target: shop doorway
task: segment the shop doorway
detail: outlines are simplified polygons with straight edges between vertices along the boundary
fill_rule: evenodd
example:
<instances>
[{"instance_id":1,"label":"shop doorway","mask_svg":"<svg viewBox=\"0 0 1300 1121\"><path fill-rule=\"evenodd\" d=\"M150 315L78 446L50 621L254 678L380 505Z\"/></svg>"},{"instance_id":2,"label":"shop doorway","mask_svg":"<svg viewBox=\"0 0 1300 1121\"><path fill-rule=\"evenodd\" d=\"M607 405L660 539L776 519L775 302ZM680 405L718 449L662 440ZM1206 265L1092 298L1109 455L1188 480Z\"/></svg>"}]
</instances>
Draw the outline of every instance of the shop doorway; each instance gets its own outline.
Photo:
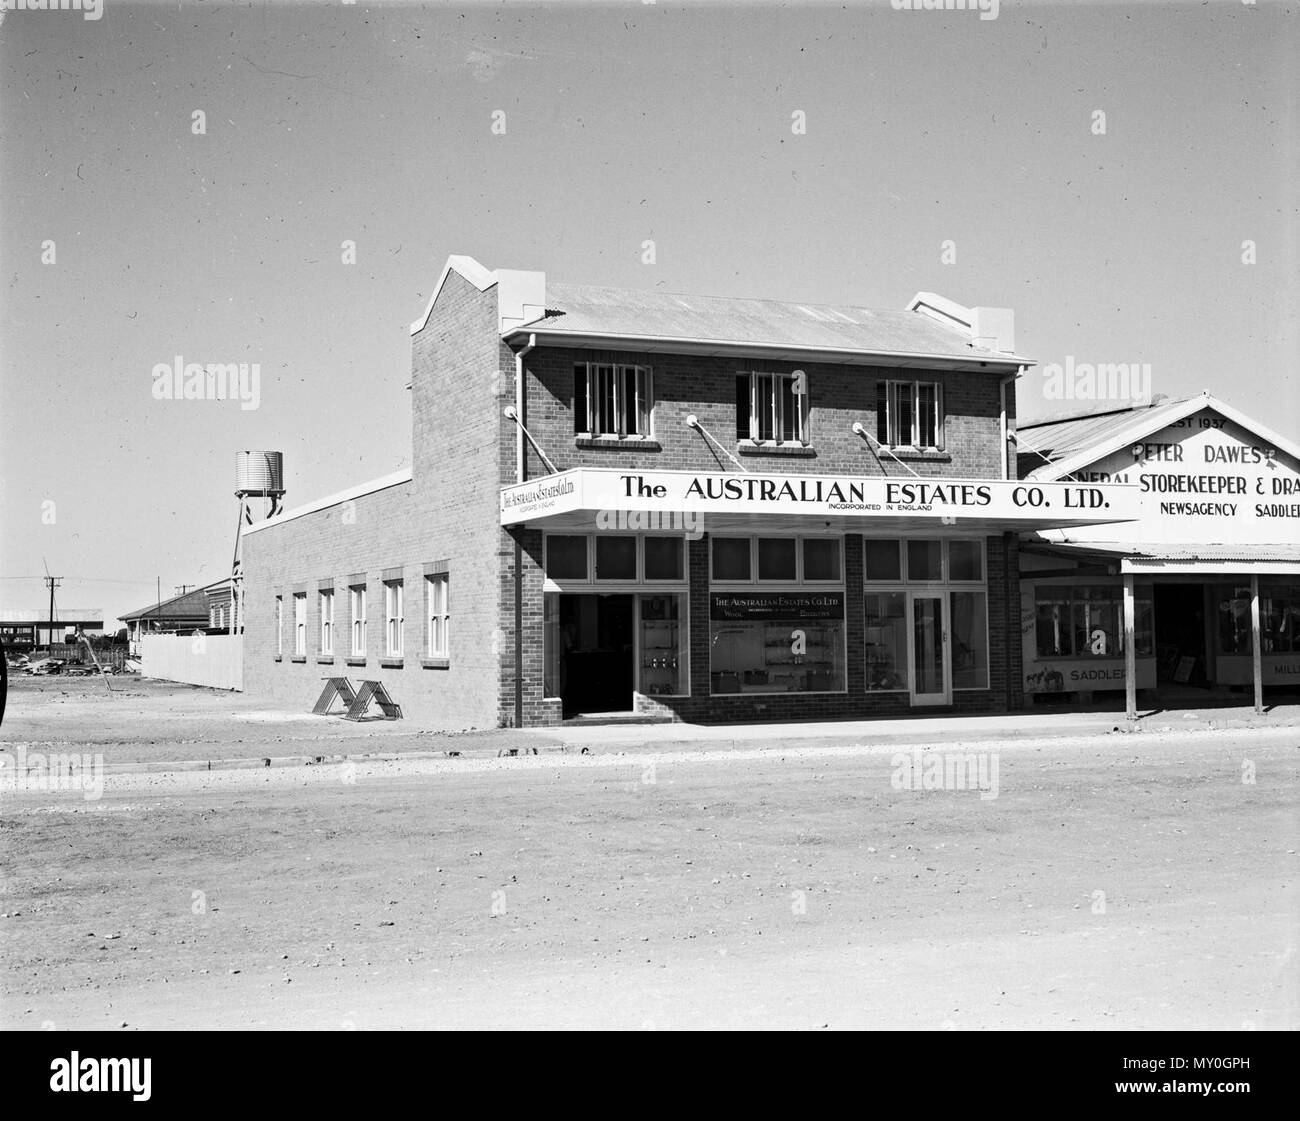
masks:
<instances>
[{"instance_id":1,"label":"shop doorway","mask_svg":"<svg viewBox=\"0 0 1300 1121\"><path fill-rule=\"evenodd\" d=\"M948 705L951 700L949 676L948 629L945 614L945 595L931 593L911 593L912 632L912 663L913 667L911 704L916 705Z\"/></svg>"},{"instance_id":2,"label":"shop doorway","mask_svg":"<svg viewBox=\"0 0 1300 1121\"><path fill-rule=\"evenodd\" d=\"M560 690L563 718L588 714L631 711L633 707L634 672L634 597L630 594L561 594L559 598Z\"/></svg>"},{"instance_id":3,"label":"shop doorway","mask_svg":"<svg viewBox=\"0 0 1300 1121\"><path fill-rule=\"evenodd\" d=\"M1153 589L1154 629L1157 687L1171 689L1178 687L1209 687L1207 636L1206 587L1203 583L1176 583L1156 582Z\"/></svg>"}]
</instances>

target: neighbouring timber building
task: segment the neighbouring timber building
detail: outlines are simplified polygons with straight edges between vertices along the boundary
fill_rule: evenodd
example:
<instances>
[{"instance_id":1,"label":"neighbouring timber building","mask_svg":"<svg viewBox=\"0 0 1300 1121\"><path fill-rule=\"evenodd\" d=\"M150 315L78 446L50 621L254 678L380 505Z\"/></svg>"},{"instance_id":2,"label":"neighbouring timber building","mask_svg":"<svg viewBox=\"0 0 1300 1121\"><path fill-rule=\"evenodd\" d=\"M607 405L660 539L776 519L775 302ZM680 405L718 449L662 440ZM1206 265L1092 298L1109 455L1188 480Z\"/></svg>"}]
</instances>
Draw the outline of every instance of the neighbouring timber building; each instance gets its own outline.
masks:
<instances>
[{"instance_id":1,"label":"neighbouring timber building","mask_svg":"<svg viewBox=\"0 0 1300 1121\"><path fill-rule=\"evenodd\" d=\"M542 273L486 269L468 257L451 257L412 332L412 469L287 512L244 531L245 690L305 712L329 676L381 680L409 718L436 728L548 725L576 715L631 713L703 721L857 717L913 710L1005 711L1023 705L1020 534L1118 523L1138 516L1138 486L1123 483L1017 479L1012 440L1015 377L1031 363L1014 351L1012 313L919 294L904 311L884 311L553 284Z\"/></svg>"},{"instance_id":2,"label":"neighbouring timber building","mask_svg":"<svg viewBox=\"0 0 1300 1121\"><path fill-rule=\"evenodd\" d=\"M1130 713L1138 690L1155 690L1167 701L1205 691L1254 688L1258 708L1265 688L1300 687L1300 446L1208 394L1066 419L1020 423L1017 435L1021 473L1029 481L1125 482L1139 486L1139 517L1132 522L1038 531L1025 537L1020 550L1024 687L1029 696L1128 689ZM1125 642L1126 599L1131 616L1132 642Z\"/></svg>"}]
</instances>

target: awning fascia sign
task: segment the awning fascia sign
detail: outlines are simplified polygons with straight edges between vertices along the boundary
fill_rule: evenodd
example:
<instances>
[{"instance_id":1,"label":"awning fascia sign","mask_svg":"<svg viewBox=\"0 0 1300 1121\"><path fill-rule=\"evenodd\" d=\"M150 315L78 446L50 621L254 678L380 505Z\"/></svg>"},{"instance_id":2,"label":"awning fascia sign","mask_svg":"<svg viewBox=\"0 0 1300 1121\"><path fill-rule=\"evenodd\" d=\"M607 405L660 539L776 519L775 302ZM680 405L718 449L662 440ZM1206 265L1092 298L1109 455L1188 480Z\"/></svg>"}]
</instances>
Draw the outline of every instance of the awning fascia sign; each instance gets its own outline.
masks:
<instances>
[{"instance_id":1,"label":"awning fascia sign","mask_svg":"<svg viewBox=\"0 0 1300 1121\"><path fill-rule=\"evenodd\" d=\"M702 515L773 515L839 519L933 521L935 526L997 523L1003 528L1038 528L1100 524L1136 520L1139 512L1139 487L1134 484L1042 482L1006 480L719 473L588 468L576 468L501 488L501 525L508 526L589 512L593 514L616 511Z\"/></svg>"}]
</instances>

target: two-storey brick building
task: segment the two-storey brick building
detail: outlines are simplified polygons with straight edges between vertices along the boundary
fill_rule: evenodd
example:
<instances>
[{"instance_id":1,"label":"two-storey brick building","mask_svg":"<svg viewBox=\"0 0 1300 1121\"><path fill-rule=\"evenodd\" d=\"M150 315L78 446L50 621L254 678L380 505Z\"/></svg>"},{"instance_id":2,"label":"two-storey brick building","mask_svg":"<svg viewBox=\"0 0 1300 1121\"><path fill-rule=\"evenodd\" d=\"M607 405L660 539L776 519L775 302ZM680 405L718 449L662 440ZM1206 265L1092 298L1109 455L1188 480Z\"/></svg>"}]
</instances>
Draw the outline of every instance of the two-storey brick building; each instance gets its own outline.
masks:
<instances>
[{"instance_id":1,"label":"two-storey brick building","mask_svg":"<svg viewBox=\"0 0 1300 1121\"><path fill-rule=\"evenodd\" d=\"M1010 311L967 307L924 293L899 312L550 284L543 273L486 269L470 258L451 257L413 334L413 469L283 514L246 532L246 690L293 707L309 708L326 676L382 680L409 717L435 728L552 724L571 717L636 713L699 721L852 717L928 708L1002 712L1023 703L1017 533L1029 529L1106 523L1133 516L1133 486L1018 482L1008 453L1016 377L1030 362L1015 353Z\"/></svg>"}]
</instances>

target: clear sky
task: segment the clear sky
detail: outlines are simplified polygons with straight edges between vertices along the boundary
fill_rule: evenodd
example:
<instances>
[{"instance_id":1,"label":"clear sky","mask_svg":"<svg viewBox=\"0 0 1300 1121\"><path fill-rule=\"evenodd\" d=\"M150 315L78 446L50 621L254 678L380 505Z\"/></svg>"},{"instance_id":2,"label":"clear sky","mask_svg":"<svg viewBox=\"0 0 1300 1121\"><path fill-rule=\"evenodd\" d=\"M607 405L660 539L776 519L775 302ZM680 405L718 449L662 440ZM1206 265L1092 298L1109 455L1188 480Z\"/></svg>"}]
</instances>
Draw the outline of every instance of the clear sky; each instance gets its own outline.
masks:
<instances>
[{"instance_id":1,"label":"clear sky","mask_svg":"<svg viewBox=\"0 0 1300 1121\"><path fill-rule=\"evenodd\" d=\"M1002 0L995 20L973 11L895 11L889 0L830 5L530 4L146 3L106 0L100 20L72 11L7 11L0 26L0 195L4 281L0 347L0 608L44 603L43 566L65 577L58 602L116 613L153 602L154 587L211 582L228 573L235 523L233 454L241 448L283 450L291 506L409 465L409 330L449 253L470 254L489 267L540 269L557 281L899 308L918 290L1016 310L1018 349L1039 361L1018 392L1022 417L1074 406L1044 399L1042 366L1066 361L1150 363L1152 392L1175 396L1207 390L1300 440L1297 214L1300 6L1266 2L1067 4ZM187 362L258 362L261 405L154 399L152 369L179 355ZM656 263L641 263L645 239L656 242ZM356 242L356 264L342 263L344 240Z\"/></svg>"}]
</instances>

